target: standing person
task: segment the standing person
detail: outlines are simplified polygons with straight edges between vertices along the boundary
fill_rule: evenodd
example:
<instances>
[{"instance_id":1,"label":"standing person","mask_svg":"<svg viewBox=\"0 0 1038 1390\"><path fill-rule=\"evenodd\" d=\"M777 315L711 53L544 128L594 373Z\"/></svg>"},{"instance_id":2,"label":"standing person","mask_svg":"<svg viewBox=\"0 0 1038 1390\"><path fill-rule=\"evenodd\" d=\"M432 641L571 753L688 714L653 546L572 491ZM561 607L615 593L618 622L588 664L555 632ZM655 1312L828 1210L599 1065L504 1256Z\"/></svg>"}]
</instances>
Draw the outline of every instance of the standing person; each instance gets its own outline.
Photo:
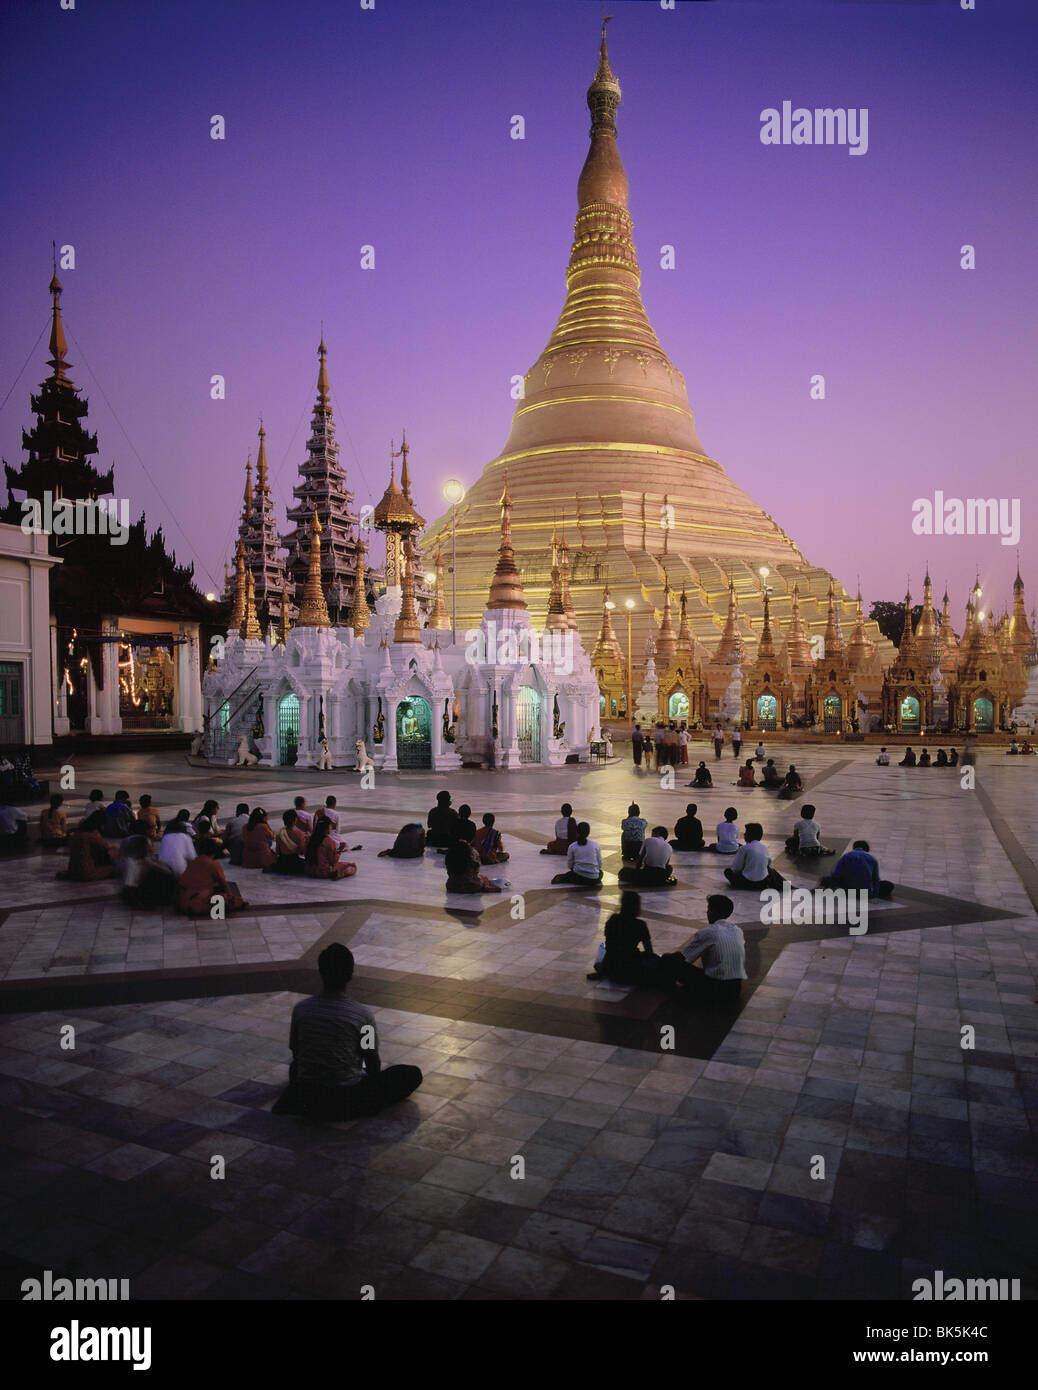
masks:
<instances>
[{"instance_id":1,"label":"standing person","mask_svg":"<svg viewBox=\"0 0 1038 1390\"><path fill-rule=\"evenodd\" d=\"M686 815L680 818L675 825L674 837L670 842L672 849L683 851L701 851L706 848L703 833L702 822L696 817L697 807L696 803L689 803L686 808Z\"/></svg>"},{"instance_id":2,"label":"standing person","mask_svg":"<svg viewBox=\"0 0 1038 1390\"><path fill-rule=\"evenodd\" d=\"M305 855L305 875L313 878L338 880L355 874L358 869L354 862L340 862L342 847L336 838L330 832L332 827L326 817L320 816L317 821L307 843Z\"/></svg>"},{"instance_id":3,"label":"standing person","mask_svg":"<svg viewBox=\"0 0 1038 1390\"><path fill-rule=\"evenodd\" d=\"M346 992L354 972L354 957L347 947L335 942L319 954L318 961L323 993L301 1002L293 1008L289 1044L292 1055L289 1088L273 1108L276 1114L303 1112L321 1120L338 1121L376 1113L408 1096L422 1084L422 1072L415 1066L382 1067L374 1018L369 1010L349 999Z\"/></svg>"},{"instance_id":4,"label":"standing person","mask_svg":"<svg viewBox=\"0 0 1038 1390\"><path fill-rule=\"evenodd\" d=\"M241 802L236 805L236 814L225 824L223 839L229 855L230 863L234 866L241 866L244 848L244 834L249 822L249 807L247 803Z\"/></svg>"},{"instance_id":5,"label":"standing person","mask_svg":"<svg viewBox=\"0 0 1038 1390\"><path fill-rule=\"evenodd\" d=\"M894 883L880 879L878 861L870 852L868 842L860 840L853 843L853 848L838 860L831 875L820 879L821 887L837 887L849 890L866 891L870 897L888 898L892 895Z\"/></svg>"},{"instance_id":6,"label":"standing person","mask_svg":"<svg viewBox=\"0 0 1038 1390\"><path fill-rule=\"evenodd\" d=\"M643 754L646 770L651 772L653 765L653 759L655 751L655 746L653 736L653 729L651 726L644 731L643 738Z\"/></svg>"},{"instance_id":7,"label":"standing person","mask_svg":"<svg viewBox=\"0 0 1038 1390\"><path fill-rule=\"evenodd\" d=\"M223 847L207 836L198 836L194 846L196 857L185 868L179 879L179 910L184 914L197 917L210 917L214 906L213 897L223 899L223 914L227 915L248 906L234 884L229 884L218 861Z\"/></svg>"},{"instance_id":8,"label":"standing person","mask_svg":"<svg viewBox=\"0 0 1038 1390\"><path fill-rule=\"evenodd\" d=\"M668 886L676 882L672 870L672 851L667 839L667 827L655 826L650 837L643 841L636 866L624 866L618 874L618 881L633 883L643 887Z\"/></svg>"},{"instance_id":9,"label":"standing person","mask_svg":"<svg viewBox=\"0 0 1038 1390\"><path fill-rule=\"evenodd\" d=\"M640 767L642 762L643 740L643 735L640 724L635 724L632 734L632 748L633 766Z\"/></svg>"},{"instance_id":10,"label":"standing person","mask_svg":"<svg viewBox=\"0 0 1038 1390\"><path fill-rule=\"evenodd\" d=\"M741 928L731 921L735 903L726 895L712 894L707 897L707 927L699 931L677 952L662 957L661 964L663 974L689 991L695 1002L707 1005L732 1005L738 1002L743 980L747 978L745 966L745 941ZM695 966L697 959L702 961L701 969Z\"/></svg>"},{"instance_id":11,"label":"standing person","mask_svg":"<svg viewBox=\"0 0 1038 1390\"><path fill-rule=\"evenodd\" d=\"M647 828L647 820L641 816L638 803L631 803L628 809L628 815L621 823L621 856L624 861L631 861L636 860L640 852Z\"/></svg>"},{"instance_id":12,"label":"standing person","mask_svg":"<svg viewBox=\"0 0 1038 1390\"><path fill-rule=\"evenodd\" d=\"M266 809L257 806L251 813L243 838L242 867L264 870L275 863L277 856L275 849L275 836L268 822Z\"/></svg>"},{"instance_id":13,"label":"standing person","mask_svg":"<svg viewBox=\"0 0 1038 1390\"><path fill-rule=\"evenodd\" d=\"M481 865L489 865L507 862L511 856L504 850L502 836L495 828L495 815L487 812L482 818L482 825L476 832L473 842L474 847L480 858Z\"/></svg>"},{"instance_id":14,"label":"standing person","mask_svg":"<svg viewBox=\"0 0 1038 1390\"><path fill-rule=\"evenodd\" d=\"M724 811L724 820L716 826L716 843L707 847L710 851L727 855L735 855L738 850L738 812L736 808L730 807Z\"/></svg>"},{"instance_id":15,"label":"standing person","mask_svg":"<svg viewBox=\"0 0 1038 1390\"><path fill-rule=\"evenodd\" d=\"M581 822L578 826L578 835L576 841L570 846L567 856L568 867L566 872L554 876L551 881L554 884L568 883L577 886L590 888L601 884L603 876L601 849L598 843L590 839L590 825L586 822Z\"/></svg>"},{"instance_id":16,"label":"standing person","mask_svg":"<svg viewBox=\"0 0 1038 1390\"><path fill-rule=\"evenodd\" d=\"M745 842L738 850L730 867L726 867L723 872L730 886L735 889L759 892L766 888L780 888L785 880L771 866L771 857L763 841L763 827L758 823L747 823L744 834Z\"/></svg>"},{"instance_id":17,"label":"standing person","mask_svg":"<svg viewBox=\"0 0 1038 1390\"><path fill-rule=\"evenodd\" d=\"M41 845L48 847L59 847L67 843L68 837L67 819L63 808L64 797L60 794L53 794L50 798L49 807L41 811L39 820Z\"/></svg>"},{"instance_id":18,"label":"standing person","mask_svg":"<svg viewBox=\"0 0 1038 1390\"><path fill-rule=\"evenodd\" d=\"M639 916L641 903L639 895L632 891L624 891L621 896L619 911L608 918L605 928L605 954L586 979L594 981L607 979L618 985L637 985L651 980L657 965L647 925Z\"/></svg>"},{"instance_id":19,"label":"standing person","mask_svg":"<svg viewBox=\"0 0 1038 1390\"><path fill-rule=\"evenodd\" d=\"M719 723L714 726L712 737L716 760L720 760L723 752L724 738L724 731Z\"/></svg>"},{"instance_id":20,"label":"standing person","mask_svg":"<svg viewBox=\"0 0 1038 1390\"><path fill-rule=\"evenodd\" d=\"M540 853L551 855L567 855L570 844L577 838L577 822L573 814L573 807L568 803L562 803L560 817L556 820L554 828L554 837Z\"/></svg>"},{"instance_id":21,"label":"standing person","mask_svg":"<svg viewBox=\"0 0 1038 1390\"><path fill-rule=\"evenodd\" d=\"M732 740L733 754L737 760L740 756L742 741L742 732L740 726L736 725L732 733Z\"/></svg>"},{"instance_id":22,"label":"standing person","mask_svg":"<svg viewBox=\"0 0 1038 1390\"><path fill-rule=\"evenodd\" d=\"M673 767L677 767L680 757L680 736L673 721L664 732L664 747L666 764Z\"/></svg>"},{"instance_id":23,"label":"standing person","mask_svg":"<svg viewBox=\"0 0 1038 1390\"><path fill-rule=\"evenodd\" d=\"M685 767L688 763L688 745L690 737L686 722L682 721L679 732L680 760L680 764Z\"/></svg>"},{"instance_id":24,"label":"standing person","mask_svg":"<svg viewBox=\"0 0 1038 1390\"><path fill-rule=\"evenodd\" d=\"M665 729L662 722L657 722L653 732L652 738L654 749L655 765L657 770L665 764L665 755L664 751L665 737Z\"/></svg>"}]
</instances>

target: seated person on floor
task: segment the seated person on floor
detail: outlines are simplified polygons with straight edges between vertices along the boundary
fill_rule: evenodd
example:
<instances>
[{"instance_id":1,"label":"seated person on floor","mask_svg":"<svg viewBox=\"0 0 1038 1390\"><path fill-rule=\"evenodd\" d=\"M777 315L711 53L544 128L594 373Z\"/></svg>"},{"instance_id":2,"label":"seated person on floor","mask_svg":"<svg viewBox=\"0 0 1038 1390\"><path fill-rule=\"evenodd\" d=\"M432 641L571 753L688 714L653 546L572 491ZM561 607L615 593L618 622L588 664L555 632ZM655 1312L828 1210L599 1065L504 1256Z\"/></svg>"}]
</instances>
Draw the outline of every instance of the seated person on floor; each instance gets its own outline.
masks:
<instances>
[{"instance_id":1,"label":"seated person on floor","mask_svg":"<svg viewBox=\"0 0 1038 1390\"><path fill-rule=\"evenodd\" d=\"M191 820L190 813L187 808L181 808L167 824L166 833L172 832L187 835L191 840L195 839L197 833Z\"/></svg>"},{"instance_id":2,"label":"seated person on floor","mask_svg":"<svg viewBox=\"0 0 1038 1390\"><path fill-rule=\"evenodd\" d=\"M337 798L333 795L327 795L325 802L325 807L323 813L326 819L328 819L334 831L338 829L339 819L337 809Z\"/></svg>"},{"instance_id":3,"label":"seated person on floor","mask_svg":"<svg viewBox=\"0 0 1038 1390\"><path fill-rule=\"evenodd\" d=\"M313 878L337 880L357 874L357 865L351 861L340 862L340 855L343 847L331 832L330 822L323 815L319 815L306 847L305 858L305 875Z\"/></svg>"},{"instance_id":4,"label":"seated person on floor","mask_svg":"<svg viewBox=\"0 0 1038 1390\"><path fill-rule=\"evenodd\" d=\"M931 759L927 749L923 748L920 753L918 760L918 767L931 767Z\"/></svg>"},{"instance_id":5,"label":"seated person on floor","mask_svg":"<svg viewBox=\"0 0 1038 1390\"><path fill-rule=\"evenodd\" d=\"M735 905L727 895L711 894L707 899L707 927L699 931L678 952L665 954L660 961L660 973L664 980L684 986L694 1002L706 1005L729 1006L738 1004L743 979L747 978L745 966L745 943L742 929L731 920ZM701 959L701 968L694 964Z\"/></svg>"},{"instance_id":6,"label":"seated person on floor","mask_svg":"<svg viewBox=\"0 0 1038 1390\"><path fill-rule=\"evenodd\" d=\"M563 803L560 818L556 820L554 830L554 837L540 853L545 854L558 855L562 856L567 855L569 847L577 838L577 822L573 814L573 807L568 803Z\"/></svg>"},{"instance_id":7,"label":"seated person on floor","mask_svg":"<svg viewBox=\"0 0 1038 1390\"><path fill-rule=\"evenodd\" d=\"M586 822L580 822L577 831L577 838L569 848L567 856L568 871L556 875L551 879L552 884L568 884L585 888L596 888L602 883L603 873L601 850L598 843L590 839L590 825Z\"/></svg>"},{"instance_id":8,"label":"seated person on floor","mask_svg":"<svg viewBox=\"0 0 1038 1390\"><path fill-rule=\"evenodd\" d=\"M689 785L698 788L712 788L713 785L712 776L704 761L700 760L697 767L693 780Z\"/></svg>"},{"instance_id":9,"label":"seated person on floor","mask_svg":"<svg viewBox=\"0 0 1038 1390\"><path fill-rule=\"evenodd\" d=\"M501 887L479 873L480 863L479 857L465 831L458 837L446 852L444 861L447 874L446 892L451 893L501 893Z\"/></svg>"},{"instance_id":10,"label":"seated person on floor","mask_svg":"<svg viewBox=\"0 0 1038 1390\"><path fill-rule=\"evenodd\" d=\"M1011 742L1009 749L1007 751L1007 755L1020 755L1020 746L1014 736Z\"/></svg>"},{"instance_id":11,"label":"seated person on floor","mask_svg":"<svg viewBox=\"0 0 1038 1390\"><path fill-rule=\"evenodd\" d=\"M737 785L740 787L756 787L755 769L753 759L748 759L744 766L740 768Z\"/></svg>"},{"instance_id":12,"label":"seated person on floor","mask_svg":"<svg viewBox=\"0 0 1038 1390\"><path fill-rule=\"evenodd\" d=\"M458 820L455 831L456 835L472 842L477 833L477 828L472 818L471 807L463 803L458 809Z\"/></svg>"},{"instance_id":13,"label":"seated person on floor","mask_svg":"<svg viewBox=\"0 0 1038 1390\"><path fill-rule=\"evenodd\" d=\"M639 804L633 803L629 805L627 817L621 822L621 858L625 861L637 860L648 826L647 820L641 816Z\"/></svg>"},{"instance_id":14,"label":"seated person on floor","mask_svg":"<svg viewBox=\"0 0 1038 1390\"><path fill-rule=\"evenodd\" d=\"M214 909L220 905L213 902L214 898L222 899L222 910L224 917L247 906L236 885L227 881L223 868L218 861L223 848L214 839L200 835L195 842L196 858L187 865L179 880L179 911L185 914L197 917L213 917Z\"/></svg>"},{"instance_id":15,"label":"seated person on floor","mask_svg":"<svg viewBox=\"0 0 1038 1390\"><path fill-rule=\"evenodd\" d=\"M507 862L511 856L504 850L502 836L495 828L495 816L491 813L485 813L482 818L482 825L476 832L473 843L482 865L489 865Z\"/></svg>"},{"instance_id":16,"label":"seated person on floor","mask_svg":"<svg viewBox=\"0 0 1038 1390\"><path fill-rule=\"evenodd\" d=\"M256 806L251 814L243 836L242 867L266 870L276 862L275 836L268 822L266 809Z\"/></svg>"},{"instance_id":17,"label":"seated person on floor","mask_svg":"<svg viewBox=\"0 0 1038 1390\"><path fill-rule=\"evenodd\" d=\"M178 899L179 888L176 874L165 864L158 861L153 843L144 834L134 834L123 840L120 850L118 868L121 881L121 896L124 903L133 909L147 910L174 905Z\"/></svg>"},{"instance_id":18,"label":"seated person on floor","mask_svg":"<svg viewBox=\"0 0 1038 1390\"><path fill-rule=\"evenodd\" d=\"M880 766L890 766L890 759L889 754L885 746L882 747L875 763Z\"/></svg>"},{"instance_id":19,"label":"seated person on floor","mask_svg":"<svg viewBox=\"0 0 1038 1390\"><path fill-rule=\"evenodd\" d=\"M437 804L428 812L426 842L428 846L445 850L455 842L459 818L458 813L451 805L451 792L444 790L437 793Z\"/></svg>"},{"instance_id":20,"label":"seated person on floor","mask_svg":"<svg viewBox=\"0 0 1038 1390\"><path fill-rule=\"evenodd\" d=\"M762 741L759 741L755 749L755 759L759 762L764 762L766 755L766 750Z\"/></svg>"},{"instance_id":21,"label":"seated person on floor","mask_svg":"<svg viewBox=\"0 0 1038 1390\"><path fill-rule=\"evenodd\" d=\"M672 870L672 851L667 838L668 832L665 826L656 826L643 842L636 866L624 866L619 872L617 880L645 887L668 886L676 882Z\"/></svg>"},{"instance_id":22,"label":"seated person on floor","mask_svg":"<svg viewBox=\"0 0 1038 1390\"><path fill-rule=\"evenodd\" d=\"M85 819L69 839L69 862L67 868L55 876L60 879L81 882L92 882L113 877L117 872L115 861L118 851L105 840L100 832L105 822L105 810L100 808Z\"/></svg>"},{"instance_id":23,"label":"seated person on floor","mask_svg":"<svg viewBox=\"0 0 1038 1390\"><path fill-rule=\"evenodd\" d=\"M952 748L949 757L949 766L953 767L957 765L959 761L959 752L957 748Z\"/></svg>"},{"instance_id":24,"label":"seated person on floor","mask_svg":"<svg viewBox=\"0 0 1038 1390\"><path fill-rule=\"evenodd\" d=\"M768 759L762 773L762 780L760 785L767 789L779 789L782 785L783 779L776 766L773 759Z\"/></svg>"},{"instance_id":25,"label":"seated person on floor","mask_svg":"<svg viewBox=\"0 0 1038 1390\"><path fill-rule=\"evenodd\" d=\"M658 969L659 961L653 950L647 924L639 917L640 897L636 892L626 891L621 896L619 911L611 915L606 923L604 934L604 954L586 978L595 981L606 979L618 985L629 986L651 983Z\"/></svg>"},{"instance_id":26,"label":"seated person on floor","mask_svg":"<svg viewBox=\"0 0 1038 1390\"><path fill-rule=\"evenodd\" d=\"M683 851L701 851L706 848L703 833L702 822L696 817L697 803L689 803L686 808L686 815L680 818L675 825L673 838L670 842L672 849Z\"/></svg>"},{"instance_id":27,"label":"seated person on floor","mask_svg":"<svg viewBox=\"0 0 1038 1390\"><path fill-rule=\"evenodd\" d=\"M242 866L244 847L244 835L250 819L248 803L241 802L236 805L236 813L226 824L223 831L224 844L228 852L230 862L232 866Z\"/></svg>"},{"instance_id":28,"label":"seated person on floor","mask_svg":"<svg viewBox=\"0 0 1038 1390\"><path fill-rule=\"evenodd\" d=\"M835 851L823 847L819 838L820 828L814 819L816 807L806 803L801 809L801 818L795 823L792 835L786 839L786 850L793 857L817 857L834 855Z\"/></svg>"},{"instance_id":29,"label":"seated person on floor","mask_svg":"<svg viewBox=\"0 0 1038 1390\"><path fill-rule=\"evenodd\" d=\"M426 845L426 832L424 827L417 823L410 823L403 826L398 833L393 846L379 852L379 857L410 858L423 858Z\"/></svg>"},{"instance_id":30,"label":"seated person on floor","mask_svg":"<svg viewBox=\"0 0 1038 1390\"><path fill-rule=\"evenodd\" d=\"M294 797L293 808L296 812L296 825L304 834L308 835L312 832L314 821L310 813L306 808L306 797L301 795Z\"/></svg>"},{"instance_id":31,"label":"seated person on floor","mask_svg":"<svg viewBox=\"0 0 1038 1390\"><path fill-rule=\"evenodd\" d=\"M222 857L225 851L221 829L217 820L217 813L219 809L219 804L214 798L205 801L202 809L192 822L196 836L203 836L215 842L218 850L217 857Z\"/></svg>"},{"instance_id":32,"label":"seated person on floor","mask_svg":"<svg viewBox=\"0 0 1038 1390\"><path fill-rule=\"evenodd\" d=\"M910 747L906 747L904 757L898 765L903 767L908 766L913 767L917 765L917 760L914 750Z\"/></svg>"},{"instance_id":33,"label":"seated person on floor","mask_svg":"<svg viewBox=\"0 0 1038 1390\"><path fill-rule=\"evenodd\" d=\"M709 851L727 855L734 855L738 850L738 812L736 808L730 807L724 811L724 820L716 825L716 843L706 847Z\"/></svg>"},{"instance_id":34,"label":"seated person on floor","mask_svg":"<svg viewBox=\"0 0 1038 1390\"><path fill-rule=\"evenodd\" d=\"M422 1083L422 1073L416 1066L400 1065L382 1068L374 1017L369 1010L349 999L346 992L354 971L354 957L346 946L335 942L320 953L317 961L323 986L322 993L300 1002L293 1008L289 1044L292 1055L289 1087L272 1109L275 1114L306 1114L315 1118L334 1121L375 1114L410 1095Z\"/></svg>"},{"instance_id":35,"label":"seated person on floor","mask_svg":"<svg viewBox=\"0 0 1038 1390\"><path fill-rule=\"evenodd\" d=\"M868 842L860 840L854 842L852 850L843 855L836 863L832 874L820 880L822 887L836 887L850 890L867 891L870 897L889 898L892 894L894 886L892 882L880 879L878 861L870 852Z\"/></svg>"},{"instance_id":36,"label":"seated person on floor","mask_svg":"<svg viewBox=\"0 0 1038 1390\"><path fill-rule=\"evenodd\" d=\"M771 856L763 842L763 827L758 823L747 823L745 830L745 844L738 849L731 866L724 869L724 875L732 889L759 892L766 888L780 888L785 879L771 867Z\"/></svg>"},{"instance_id":37,"label":"seated person on floor","mask_svg":"<svg viewBox=\"0 0 1038 1390\"><path fill-rule=\"evenodd\" d=\"M118 790L113 801L107 808L102 833L106 839L120 839L130 834L134 820L129 793L124 790Z\"/></svg>"},{"instance_id":38,"label":"seated person on floor","mask_svg":"<svg viewBox=\"0 0 1038 1390\"><path fill-rule=\"evenodd\" d=\"M135 829L137 833L145 834L150 841L157 842L161 837L161 817L158 809L153 805L152 796L143 793L139 799L139 809Z\"/></svg>"},{"instance_id":39,"label":"seated person on floor","mask_svg":"<svg viewBox=\"0 0 1038 1390\"><path fill-rule=\"evenodd\" d=\"M166 830L157 847L156 859L171 870L178 879L188 865L196 856L194 840L187 832L186 823L179 816L167 824Z\"/></svg>"},{"instance_id":40,"label":"seated person on floor","mask_svg":"<svg viewBox=\"0 0 1038 1390\"><path fill-rule=\"evenodd\" d=\"M41 845L48 847L59 847L67 843L68 837L67 817L63 809L64 796L59 793L51 795L49 806L41 811L39 820Z\"/></svg>"},{"instance_id":41,"label":"seated person on floor","mask_svg":"<svg viewBox=\"0 0 1038 1390\"><path fill-rule=\"evenodd\" d=\"M288 810L282 814L283 825L275 837L276 859L264 872L291 876L303 874L305 870L304 856L309 838L296 826L296 811Z\"/></svg>"},{"instance_id":42,"label":"seated person on floor","mask_svg":"<svg viewBox=\"0 0 1038 1390\"><path fill-rule=\"evenodd\" d=\"M796 796L802 793L803 789L802 779L794 764L790 764L778 794L778 799L792 800Z\"/></svg>"}]
</instances>

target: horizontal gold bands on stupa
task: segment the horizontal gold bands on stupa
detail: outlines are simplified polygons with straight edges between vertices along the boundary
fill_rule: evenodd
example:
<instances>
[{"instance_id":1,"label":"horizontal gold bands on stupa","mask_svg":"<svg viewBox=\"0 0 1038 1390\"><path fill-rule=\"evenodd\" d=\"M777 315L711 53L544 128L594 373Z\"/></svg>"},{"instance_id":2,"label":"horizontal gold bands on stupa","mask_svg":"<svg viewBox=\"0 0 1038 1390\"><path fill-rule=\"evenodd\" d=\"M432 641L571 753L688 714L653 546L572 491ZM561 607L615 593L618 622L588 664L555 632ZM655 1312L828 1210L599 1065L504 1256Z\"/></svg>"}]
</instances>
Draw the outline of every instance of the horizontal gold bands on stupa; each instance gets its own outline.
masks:
<instances>
[{"instance_id":1,"label":"horizontal gold bands on stupa","mask_svg":"<svg viewBox=\"0 0 1038 1390\"><path fill-rule=\"evenodd\" d=\"M486 468L501 467L526 458L571 453L591 453L603 451L654 455L707 464L724 473L722 465L705 455L668 446L625 442L579 441L572 443L531 448L500 456L488 464Z\"/></svg>"},{"instance_id":2,"label":"horizontal gold bands on stupa","mask_svg":"<svg viewBox=\"0 0 1038 1390\"><path fill-rule=\"evenodd\" d=\"M640 290L640 275L618 257L607 257L598 255L581 260L578 264L571 263L567 270L567 283L576 275L598 266L605 266L622 269L631 276L635 290Z\"/></svg>"},{"instance_id":3,"label":"horizontal gold bands on stupa","mask_svg":"<svg viewBox=\"0 0 1038 1390\"><path fill-rule=\"evenodd\" d=\"M562 396L518 406L512 418L517 418L533 411L559 405L582 403L598 403L607 401L628 404L641 405L670 410L683 415L694 421L691 411L685 407L664 402L649 397L596 393L592 394Z\"/></svg>"},{"instance_id":4,"label":"horizontal gold bands on stupa","mask_svg":"<svg viewBox=\"0 0 1038 1390\"><path fill-rule=\"evenodd\" d=\"M749 537L754 540L775 539L777 533L756 528L695 522L669 528L672 532L680 529L688 533L707 532L720 535ZM597 530L606 527L629 526L636 530L641 524L621 514L589 514L577 518L568 514L564 522L567 528L579 526L588 530ZM458 523L458 536L473 537L481 535L500 536L500 527L497 522L481 526L468 523ZM546 531L551 523L546 519L522 523L513 523L513 531ZM572 494L566 501L578 500L596 503L600 500L597 494ZM667 552L655 550L643 552L662 559ZM595 583L584 587L602 587ZM546 540L540 548L547 548ZM517 550L521 553L523 547L517 546ZM682 558L675 552L671 552L677 558ZM822 618L812 620L821 623ZM463 562L459 556L459 566Z\"/></svg>"},{"instance_id":5,"label":"horizontal gold bands on stupa","mask_svg":"<svg viewBox=\"0 0 1038 1390\"><path fill-rule=\"evenodd\" d=\"M561 315L554 333L570 334L600 324L629 330L639 330L643 328L648 334L653 333L647 321L641 322L644 316L636 313L607 315L582 311Z\"/></svg>"},{"instance_id":6,"label":"horizontal gold bands on stupa","mask_svg":"<svg viewBox=\"0 0 1038 1390\"><path fill-rule=\"evenodd\" d=\"M642 349L653 346L658 351L662 352L654 335L649 340L648 336L643 339L620 336L614 332L605 337L572 339L568 337L568 333L577 333L585 330L588 325L582 324L568 330L557 328L551 338L566 337L566 342L554 343L550 340L542 355L564 349L568 350L585 343L592 347L600 348L604 345L620 344Z\"/></svg>"}]
</instances>

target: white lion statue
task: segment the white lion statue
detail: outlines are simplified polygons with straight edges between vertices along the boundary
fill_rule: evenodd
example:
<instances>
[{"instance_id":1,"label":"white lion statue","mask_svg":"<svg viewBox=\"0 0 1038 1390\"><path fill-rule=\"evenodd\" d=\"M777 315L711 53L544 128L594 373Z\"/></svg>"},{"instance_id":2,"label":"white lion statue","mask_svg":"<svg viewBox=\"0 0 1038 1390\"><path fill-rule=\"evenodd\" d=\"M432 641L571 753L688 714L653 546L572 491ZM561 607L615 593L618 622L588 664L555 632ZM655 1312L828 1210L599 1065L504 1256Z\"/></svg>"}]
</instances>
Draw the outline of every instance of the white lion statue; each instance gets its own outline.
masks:
<instances>
[{"instance_id":1,"label":"white lion statue","mask_svg":"<svg viewBox=\"0 0 1038 1390\"><path fill-rule=\"evenodd\" d=\"M363 740L357 739L355 743L356 763L356 771L363 772L370 768L373 772L375 769L375 765L368 754Z\"/></svg>"},{"instance_id":2,"label":"white lion statue","mask_svg":"<svg viewBox=\"0 0 1038 1390\"><path fill-rule=\"evenodd\" d=\"M242 767L256 765L258 762L258 756L249 750L249 745L248 736L244 734L240 738L237 750L237 758L235 766Z\"/></svg>"},{"instance_id":3,"label":"white lion statue","mask_svg":"<svg viewBox=\"0 0 1038 1390\"><path fill-rule=\"evenodd\" d=\"M332 771L332 762L329 744L326 738L320 739L320 755L317 761L316 766L319 770Z\"/></svg>"}]
</instances>

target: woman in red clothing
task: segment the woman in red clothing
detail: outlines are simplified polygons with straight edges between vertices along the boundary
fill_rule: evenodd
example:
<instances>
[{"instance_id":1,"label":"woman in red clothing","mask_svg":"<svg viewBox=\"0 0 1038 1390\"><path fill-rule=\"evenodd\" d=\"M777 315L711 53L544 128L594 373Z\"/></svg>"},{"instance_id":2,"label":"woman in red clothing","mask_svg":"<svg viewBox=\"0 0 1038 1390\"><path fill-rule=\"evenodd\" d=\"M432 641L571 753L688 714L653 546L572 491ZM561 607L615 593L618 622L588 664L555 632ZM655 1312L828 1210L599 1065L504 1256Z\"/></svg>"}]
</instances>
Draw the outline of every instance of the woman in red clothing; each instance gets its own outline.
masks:
<instances>
[{"instance_id":1,"label":"woman in red clothing","mask_svg":"<svg viewBox=\"0 0 1038 1390\"><path fill-rule=\"evenodd\" d=\"M192 916L211 917L214 905L213 898L223 899L223 916L247 906L235 884L228 884L222 866L216 861L222 848L213 838L201 837L196 841L196 858L189 862L179 880L179 911Z\"/></svg>"},{"instance_id":2,"label":"woman in red clothing","mask_svg":"<svg viewBox=\"0 0 1038 1390\"><path fill-rule=\"evenodd\" d=\"M97 881L113 877L117 872L116 860L118 853L116 848L109 845L99 832L105 820L105 810L100 810L85 819L70 839L70 858L66 870L57 874L56 878L81 882Z\"/></svg>"},{"instance_id":3,"label":"woman in red clothing","mask_svg":"<svg viewBox=\"0 0 1038 1390\"><path fill-rule=\"evenodd\" d=\"M330 821L321 816L317 821L307 846L305 857L305 874L310 877L324 879L341 879L356 874L356 864L351 862L339 863L339 857L342 847L331 833Z\"/></svg>"},{"instance_id":4,"label":"woman in red clothing","mask_svg":"<svg viewBox=\"0 0 1038 1390\"><path fill-rule=\"evenodd\" d=\"M275 845L277 853L274 863L267 867L263 872L290 875L303 874L305 867L304 856L307 846L308 838L296 823L297 819L296 811L292 809L282 813L283 826L277 833Z\"/></svg>"},{"instance_id":5,"label":"woman in red clothing","mask_svg":"<svg viewBox=\"0 0 1038 1390\"><path fill-rule=\"evenodd\" d=\"M252 812L243 837L242 867L246 868L265 869L274 863L277 857L275 851L275 837L267 821L267 812L261 807L257 807Z\"/></svg>"},{"instance_id":6,"label":"woman in red clothing","mask_svg":"<svg viewBox=\"0 0 1038 1390\"><path fill-rule=\"evenodd\" d=\"M495 816L491 813L486 813L482 818L482 825L474 837L473 844L482 865L491 865L506 862L511 856L504 850L501 834L495 828Z\"/></svg>"}]
</instances>

